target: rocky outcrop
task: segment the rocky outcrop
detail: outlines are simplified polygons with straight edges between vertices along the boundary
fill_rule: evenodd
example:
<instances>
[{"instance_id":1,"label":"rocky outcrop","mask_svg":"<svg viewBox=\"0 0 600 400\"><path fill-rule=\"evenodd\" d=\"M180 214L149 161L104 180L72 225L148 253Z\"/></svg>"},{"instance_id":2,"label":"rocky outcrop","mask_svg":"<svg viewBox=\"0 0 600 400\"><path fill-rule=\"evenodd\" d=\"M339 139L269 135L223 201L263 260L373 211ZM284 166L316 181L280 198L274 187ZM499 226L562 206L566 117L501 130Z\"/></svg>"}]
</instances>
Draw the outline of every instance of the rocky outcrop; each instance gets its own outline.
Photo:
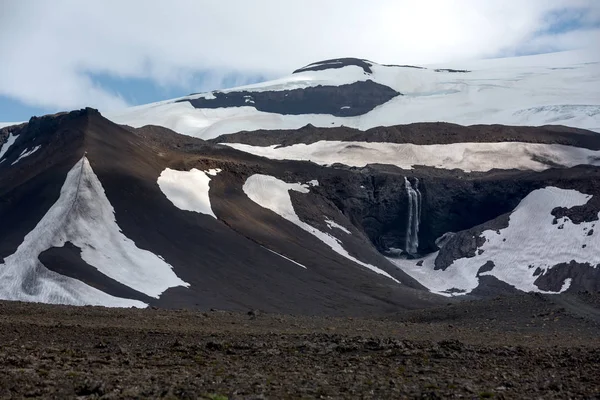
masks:
<instances>
[{"instance_id":1,"label":"rocky outcrop","mask_svg":"<svg viewBox=\"0 0 600 400\"><path fill-rule=\"evenodd\" d=\"M278 91L259 91L255 92L247 91L213 92L213 98L200 97L193 99L183 99L179 102L189 101L195 108L209 109L214 108L241 107L246 106L253 107L260 111L285 115L318 114L325 114L340 117L357 116L365 113L401 94L386 86L368 80L337 86L317 86L298 89Z\"/></svg>"},{"instance_id":2,"label":"rocky outcrop","mask_svg":"<svg viewBox=\"0 0 600 400\"><path fill-rule=\"evenodd\" d=\"M455 234L444 244L435 260L435 270L444 270L450 266L455 260L462 258L471 258L477 255L481 254L482 250L477 250L485 243L485 239L480 235L487 230L499 230L507 227L509 222L509 213L504 215L470 229L461 231ZM477 274L489 271L493 268L493 261L491 266L487 264L480 269Z\"/></svg>"},{"instance_id":3,"label":"rocky outcrop","mask_svg":"<svg viewBox=\"0 0 600 400\"><path fill-rule=\"evenodd\" d=\"M435 72L441 72L458 73L468 73L472 71L467 70L449 69L435 69Z\"/></svg>"}]
</instances>

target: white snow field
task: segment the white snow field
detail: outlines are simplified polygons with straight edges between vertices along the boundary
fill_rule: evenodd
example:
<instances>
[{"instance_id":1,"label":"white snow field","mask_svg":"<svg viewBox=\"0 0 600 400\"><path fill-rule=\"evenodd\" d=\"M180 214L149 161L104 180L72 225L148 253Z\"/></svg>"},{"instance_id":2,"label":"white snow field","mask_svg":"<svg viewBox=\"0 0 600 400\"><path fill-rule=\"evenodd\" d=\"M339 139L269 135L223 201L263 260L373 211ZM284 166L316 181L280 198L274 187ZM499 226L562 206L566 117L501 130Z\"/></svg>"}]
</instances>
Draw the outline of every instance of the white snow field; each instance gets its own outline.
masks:
<instances>
[{"instance_id":1,"label":"white snow field","mask_svg":"<svg viewBox=\"0 0 600 400\"><path fill-rule=\"evenodd\" d=\"M431 254L422 259L407 260L390 258L391 261L434 293L450 296L452 289L457 289L465 292L453 294L468 294L480 284L477 275L480 268L489 261L494 263L493 270L486 272L482 272L479 276L493 276L519 290L527 292L543 292L533 283L538 277L533 274L538 267L545 273L556 265L573 261L583 264L587 263L596 268L600 267L600 231L588 236L590 230L598 231L600 225L599 221L575 224L567 217L559 219L557 224L552 224L554 217L550 212L557 207L570 208L585 204L593 197L574 190L567 190L554 187L547 187L532 192L524 199L511 214L508 228L497 231L489 230L482 233L486 241L479 249L484 251L471 258L463 258L456 260L445 270L434 270L434 261L438 253ZM570 279L566 279L560 292L567 290L570 284ZM420 261L424 261L422 266L416 265Z\"/></svg>"},{"instance_id":2,"label":"white snow field","mask_svg":"<svg viewBox=\"0 0 600 400\"><path fill-rule=\"evenodd\" d=\"M37 151L42 147L38 145L31 149L27 149L23 150L21 154L19 156L11 165L15 165L17 163L21 160L31 155Z\"/></svg>"},{"instance_id":3,"label":"white snow field","mask_svg":"<svg viewBox=\"0 0 600 400\"><path fill-rule=\"evenodd\" d=\"M15 142L18 136L11 133L8 137L6 142L4 144L0 144L0 163L4 162L3 158L6 153L9 149Z\"/></svg>"},{"instance_id":4,"label":"white snow field","mask_svg":"<svg viewBox=\"0 0 600 400\"><path fill-rule=\"evenodd\" d=\"M215 176L222 170L218 169L213 169L206 171L201 171L195 168L189 171L180 171L167 168L161 174L158 179L158 185L165 196L178 208L183 210L196 212L216 217L212 210L210 200L209 193L211 176Z\"/></svg>"},{"instance_id":5,"label":"white snow field","mask_svg":"<svg viewBox=\"0 0 600 400\"><path fill-rule=\"evenodd\" d=\"M146 295L156 298L170 287L189 285L177 277L170 266L157 255L137 247L134 242L125 236L116 222L113 208L106 196L103 188L85 156L68 173L59 198L35 227L25 238L14 254L8 256L0 266L0 299L78 305L100 305L112 307L146 307L144 302L113 297L82 282L53 272L45 268L38 258L42 252L53 247L62 247L67 241L81 249L81 258L107 276Z\"/></svg>"},{"instance_id":6,"label":"white snow field","mask_svg":"<svg viewBox=\"0 0 600 400\"><path fill-rule=\"evenodd\" d=\"M265 147L234 143L222 143L238 150L272 159L301 160L314 162L323 165L338 163L356 167L362 167L374 163L395 165L404 169L411 169L416 165L420 165L446 169L460 169L467 172L474 171L484 172L493 169L516 169L541 171L559 165L570 167L581 164L600 165L600 152L566 145L525 143L517 142L482 143L458 143L438 145L424 145L367 142L320 141L310 144L299 144L283 147L275 145ZM547 159L547 163L539 162Z\"/></svg>"},{"instance_id":7,"label":"white snow field","mask_svg":"<svg viewBox=\"0 0 600 400\"><path fill-rule=\"evenodd\" d=\"M372 65L373 74L366 74L362 68L355 66L319 71L306 71L277 80L221 91L262 91L287 90L320 85L341 85L369 79L392 88L403 94L363 115L354 117L334 117L330 115L284 115L257 111L249 101L247 106L215 109L196 109L188 102L175 103L176 100L215 96L211 93L207 93L135 107L105 114L113 122L139 127L150 124L161 125L183 134L208 139L224 134L262 129L297 129L309 124L320 127L346 126L366 130L374 127L421 122L450 122L463 125L484 124L533 125L557 124L593 130L600 132L600 51L575 51L511 58L482 60L431 66L426 69ZM435 72L436 68L467 69L469 73Z\"/></svg>"},{"instance_id":8,"label":"white snow field","mask_svg":"<svg viewBox=\"0 0 600 400\"><path fill-rule=\"evenodd\" d=\"M351 256L343 247L340 240L330 234L323 232L300 220L295 211L288 191L293 190L302 193L310 193L309 184L293 183L287 183L274 177L266 175L256 174L249 177L243 185L243 191L250 199L262 207L270 210L315 236L336 252L354 262L391 279L398 283L401 283L386 272L375 266L363 262Z\"/></svg>"}]
</instances>

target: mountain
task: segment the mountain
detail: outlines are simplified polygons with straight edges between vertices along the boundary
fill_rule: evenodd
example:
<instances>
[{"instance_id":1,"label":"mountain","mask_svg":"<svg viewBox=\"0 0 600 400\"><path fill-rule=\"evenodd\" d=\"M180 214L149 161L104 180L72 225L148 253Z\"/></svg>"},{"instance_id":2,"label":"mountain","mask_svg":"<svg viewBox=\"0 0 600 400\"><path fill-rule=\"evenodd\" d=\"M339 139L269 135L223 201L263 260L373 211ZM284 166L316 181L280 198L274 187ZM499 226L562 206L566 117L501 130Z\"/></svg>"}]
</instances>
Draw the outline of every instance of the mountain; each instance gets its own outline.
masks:
<instances>
[{"instance_id":1,"label":"mountain","mask_svg":"<svg viewBox=\"0 0 600 400\"><path fill-rule=\"evenodd\" d=\"M600 289L600 135L588 129L600 127L599 65L571 53L479 62L462 68L386 66L359 59L337 59L311 64L278 81L180 98L104 115L91 108L30 119L28 123L0 128L0 295L2 299L64 304L245 310L255 308L273 312L330 315L378 315L444 304L457 298L479 298L523 291L550 293Z\"/></svg>"},{"instance_id":2,"label":"mountain","mask_svg":"<svg viewBox=\"0 0 600 400\"><path fill-rule=\"evenodd\" d=\"M484 60L423 68L409 65L381 65L370 61L350 58L324 61L307 66L282 79L243 87L192 95L178 99L136 107L107 115L113 122L138 127L150 124L164 126L179 133L207 139L240 131L298 129L308 124L319 127L350 127L363 130L384 126L424 122L448 122L462 125L485 124L528 125L538 126L550 124L571 126L600 132L600 58L596 52L573 51L560 53L512 58Z\"/></svg>"}]
</instances>

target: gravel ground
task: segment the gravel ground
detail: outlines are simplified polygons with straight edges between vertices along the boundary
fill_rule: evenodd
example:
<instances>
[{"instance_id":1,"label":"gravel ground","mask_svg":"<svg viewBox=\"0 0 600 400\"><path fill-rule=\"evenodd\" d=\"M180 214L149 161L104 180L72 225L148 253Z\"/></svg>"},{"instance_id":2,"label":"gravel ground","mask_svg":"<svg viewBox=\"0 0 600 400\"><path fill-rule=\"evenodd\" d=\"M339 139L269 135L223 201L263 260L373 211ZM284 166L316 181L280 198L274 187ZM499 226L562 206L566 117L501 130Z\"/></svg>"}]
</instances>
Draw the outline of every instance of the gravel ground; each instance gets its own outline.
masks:
<instances>
[{"instance_id":1,"label":"gravel ground","mask_svg":"<svg viewBox=\"0 0 600 400\"><path fill-rule=\"evenodd\" d=\"M600 295L580 294L567 297L528 295L449 305L441 308L402 313L377 319L302 317L264 314L259 311L243 314L220 311L145 310L55 306L0 302L0 398L42 397L47 398L172 398L208 399L419 398L507 398L600 398L600 323L597 317Z\"/></svg>"}]
</instances>

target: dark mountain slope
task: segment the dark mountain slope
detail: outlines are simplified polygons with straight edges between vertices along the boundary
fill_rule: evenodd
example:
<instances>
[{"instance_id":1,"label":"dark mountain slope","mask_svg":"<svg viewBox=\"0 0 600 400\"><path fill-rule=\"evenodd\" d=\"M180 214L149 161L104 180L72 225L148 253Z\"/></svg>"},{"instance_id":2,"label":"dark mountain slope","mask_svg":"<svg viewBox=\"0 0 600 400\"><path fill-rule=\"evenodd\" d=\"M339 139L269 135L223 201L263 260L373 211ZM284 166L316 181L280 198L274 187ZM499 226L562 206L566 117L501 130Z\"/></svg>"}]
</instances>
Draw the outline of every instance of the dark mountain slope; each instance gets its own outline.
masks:
<instances>
[{"instance_id":1,"label":"dark mountain slope","mask_svg":"<svg viewBox=\"0 0 600 400\"><path fill-rule=\"evenodd\" d=\"M422 287L383 258L359 231L353 230L358 236L350 242L350 252L363 261L376 263L405 284L400 285L342 257L313 236L251 202L240 190L246 176L252 172L268 173L292 180L317 178L332 171L306 163L268 161L227 148L211 145L196 139L180 137L176 140L164 142L167 135L180 136L158 128L146 128L134 131L111 123L95 111L89 109L69 114L67 119L58 121L58 128L37 133L48 144L56 134L71 129L79 134L76 155L67 160L74 164L84 153L93 171L98 178L115 213L116 221L123 234L139 248L161 256L181 279L190 284L189 288L179 287L171 288L150 303L168 307L187 307L239 309L258 308L270 311L319 314L366 314L391 312L398 308L412 308L442 302L435 297L417 289ZM174 206L161 191L157 183L158 176L167 168L186 171L195 168L204 169L217 167L224 171L211 182L211 196L215 212L220 220L199 213L181 210ZM54 271L61 272L99 288L111 286L81 261L77 261L77 246L54 247L39 257ZM57 179L51 183L43 182L31 187L36 192L42 184L51 186L56 197L69 166L65 160L64 170L53 172ZM321 210L331 214L340 213L325 200L321 200ZM51 169L57 152L43 148ZM304 265L305 269L272 252L268 248ZM17 207L6 212L25 212ZM2 188L10 196L14 196L11 190ZM124 290L110 289L116 295ZM240 215L249 218L241 223ZM74 120L77 131L70 127ZM76 264L67 268L64 263ZM15 229L11 224L5 229Z\"/></svg>"}]
</instances>

